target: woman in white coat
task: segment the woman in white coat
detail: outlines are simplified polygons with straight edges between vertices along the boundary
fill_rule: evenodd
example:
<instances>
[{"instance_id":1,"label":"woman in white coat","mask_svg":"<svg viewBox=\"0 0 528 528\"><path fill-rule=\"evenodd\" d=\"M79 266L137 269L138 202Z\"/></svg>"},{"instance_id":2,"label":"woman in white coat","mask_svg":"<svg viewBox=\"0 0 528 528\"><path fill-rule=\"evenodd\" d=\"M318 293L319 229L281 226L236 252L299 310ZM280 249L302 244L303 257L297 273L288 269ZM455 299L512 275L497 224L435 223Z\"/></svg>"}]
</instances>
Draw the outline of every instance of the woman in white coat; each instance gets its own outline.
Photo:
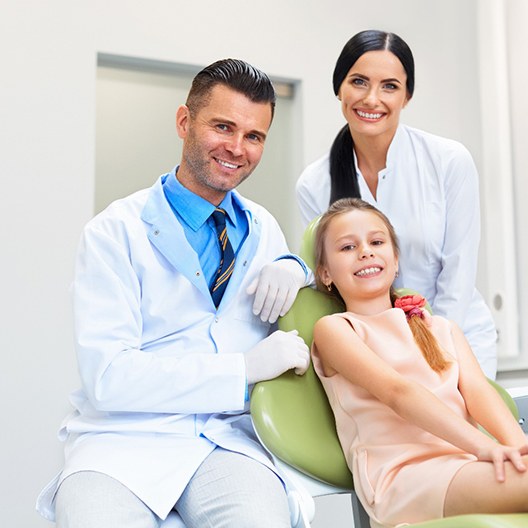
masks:
<instances>
[{"instance_id":1,"label":"woman in white coat","mask_svg":"<svg viewBox=\"0 0 528 528\"><path fill-rule=\"evenodd\" d=\"M395 34L369 29L353 36L345 45L337 61L333 76L333 87L347 123L338 133L329 153L307 167L298 179L296 191L303 220L306 224L323 212L336 200L343 197L360 197L387 214L401 240L401 263L396 285L414 288L427 298L436 314L450 317L462 328L486 375L493 379L496 374L496 331L490 311L475 286L480 234L478 175L470 153L461 143L403 125L399 121L401 111L411 99L414 89L414 62L412 52L404 41Z\"/></svg>"}]
</instances>

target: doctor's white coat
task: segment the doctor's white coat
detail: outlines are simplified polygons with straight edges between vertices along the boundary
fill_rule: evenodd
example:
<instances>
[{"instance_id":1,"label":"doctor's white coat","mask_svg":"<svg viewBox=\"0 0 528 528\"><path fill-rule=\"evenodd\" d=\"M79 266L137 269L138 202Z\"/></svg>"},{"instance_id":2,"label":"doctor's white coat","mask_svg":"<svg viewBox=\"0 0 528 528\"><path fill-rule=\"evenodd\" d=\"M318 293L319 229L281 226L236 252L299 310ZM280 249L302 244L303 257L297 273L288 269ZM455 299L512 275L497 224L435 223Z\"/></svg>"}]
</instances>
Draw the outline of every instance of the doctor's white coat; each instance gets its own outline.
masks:
<instances>
[{"instance_id":1,"label":"doctor's white coat","mask_svg":"<svg viewBox=\"0 0 528 528\"><path fill-rule=\"evenodd\" d=\"M62 426L58 436L66 442L64 469L40 496L37 505L40 513L53 520L53 496L61 480L75 471L92 470L106 473L126 485L163 519L169 513L196 469L216 445L246 454L273 468L269 458L254 436L247 409L244 353L268 335L271 326L252 314L252 298L246 294L246 288L258 274L263 265L288 252L284 237L275 219L262 207L234 193L234 197L248 216L249 233L238 254L234 271L218 310L214 306L197 257L163 194L162 183L166 174L154 186L113 203L86 226L80 245L73 288L76 344L82 388L71 395L71 401L75 409Z\"/></svg>"}]
</instances>

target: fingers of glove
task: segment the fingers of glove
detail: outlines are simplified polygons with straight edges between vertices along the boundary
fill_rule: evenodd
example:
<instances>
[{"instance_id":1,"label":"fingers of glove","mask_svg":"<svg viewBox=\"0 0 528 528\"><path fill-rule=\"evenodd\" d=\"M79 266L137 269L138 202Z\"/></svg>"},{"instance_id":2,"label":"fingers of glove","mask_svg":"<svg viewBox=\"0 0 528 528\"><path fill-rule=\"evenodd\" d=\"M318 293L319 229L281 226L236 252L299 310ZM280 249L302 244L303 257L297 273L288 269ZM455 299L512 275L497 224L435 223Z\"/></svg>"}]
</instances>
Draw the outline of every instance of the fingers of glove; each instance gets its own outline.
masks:
<instances>
[{"instance_id":1,"label":"fingers of glove","mask_svg":"<svg viewBox=\"0 0 528 528\"><path fill-rule=\"evenodd\" d=\"M277 265L280 266L281 270L289 279L289 280L294 282L298 288L302 287L304 284L306 279L306 275L304 270L300 264L295 259L287 258L286 259L282 259L276 262Z\"/></svg>"},{"instance_id":2,"label":"fingers of glove","mask_svg":"<svg viewBox=\"0 0 528 528\"><path fill-rule=\"evenodd\" d=\"M291 287L288 291L279 314L281 317L285 315L289 311L295 300L297 296L298 290L297 288L291 289Z\"/></svg>"},{"instance_id":3,"label":"fingers of glove","mask_svg":"<svg viewBox=\"0 0 528 528\"><path fill-rule=\"evenodd\" d=\"M295 374L300 375L304 374L307 370L309 366L310 362L310 355L308 350L304 350L306 351L301 351L301 352L298 356L298 360L297 364L294 369Z\"/></svg>"},{"instance_id":4,"label":"fingers of glove","mask_svg":"<svg viewBox=\"0 0 528 528\"><path fill-rule=\"evenodd\" d=\"M260 316L261 320L266 321L266 319L269 323L273 323L278 320L279 315L283 315L284 306L289 296L289 292L284 287L280 287L276 292L276 293L273 299L270 291L267 297L263 308Z\"/></svg>"},{"instance_id":5,"label":"fingers of glove","mask_svg":"<svg viewBox=\"0 0 528 528\"><path fill-rule=\"evenodd\" d=\"M248 295L255 294L255 297L253 305L253 312L255 316L261 314L261 319L266 321L267 317L263 319L262 312L266 303L270 297L274 299L276 294L277 286L270 275L270 266L269 264L263 267L257 279L255 279L247 289ZM271 307L269 304L266 308L266 312L269 314Z\"/></svg>"},{"instance_id":6,"label":"fingers of glove","mask_svg":"<svg viewBox=\"0 0 528 528\"><path fill-rule=\"evenodd\" d=\"M277 330L265 339L262 343L269 342L273 350L281 349L282 350L289 350L294 349L300 346L305 346L303 339L299 335L297 330L285 331Z\"/></svg>"},{"instance_id":7,"label":"fingers of glove","mask_svg":"<svg viewBox=\"0 0 528 528\"><path fill-rule=\"evenodd\" d=\"M250 284L246 290L246 293L249 295L253 295L255 292L256 291L259 280L260 279L256 278Z\"/></svg>"},{"instance_id":8,"label":"fingers of glove","mask_svg":"<svg viewBox=\"0 0 528 528\"><path fill-rule=\"evenodd\" d=\"M255 296L253 304L253 311L254 315L259 315L263 307L264 303L268 293L269 284L262 281L260 277L257 279L255 279L248 289L248 294L254 294ZM252 288L252 291L249 289Z\"/></svg>"},{"instance_id":9,"label":"fingers of glove","mask_svg":"<svg viewBox=\"0 0 528 528\"><path fill-rule=\"evenodd\" d=\"M275 322L279 315L275 315L278 310L276 307L277 303L280 303L280 290L278 289L276 284L270 284L267 289L264 295L259 299L260 307L258 311L256 310L257 298L256 296L253 311L255 315L259 315L260 319L265 322L268 321L271 323ZM276 319L272 320L273 316Z\"/></svg>"}]
</instances>

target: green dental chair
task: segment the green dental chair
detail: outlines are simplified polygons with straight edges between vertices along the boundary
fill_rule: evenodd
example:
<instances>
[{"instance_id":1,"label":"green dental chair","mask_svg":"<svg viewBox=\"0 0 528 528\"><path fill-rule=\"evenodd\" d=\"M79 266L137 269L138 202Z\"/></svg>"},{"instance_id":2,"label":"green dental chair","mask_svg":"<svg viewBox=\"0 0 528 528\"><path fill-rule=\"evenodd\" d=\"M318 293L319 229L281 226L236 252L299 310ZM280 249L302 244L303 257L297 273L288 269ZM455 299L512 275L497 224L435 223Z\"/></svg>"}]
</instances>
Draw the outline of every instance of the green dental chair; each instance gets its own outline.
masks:
<instances>
[{"instance_id":1,"label":"green dental chair","mask_svg":"<svg viewBox=\"0 0 528 528\"><path fill-rule=\"evenodd\" d=\"M312 497L337 493L351 493L354 528L369 528L369 518L354 493L352 476L346 464L336 433L333 414L323 389L311 365L305 375L299 377L290 371L276 379L259 383L254 387L251 398L251 412L256 433L293 486L308 491L303 495L300 491L296 501L301 504L297 528L309 528L315 512L315 508ZM324 294L309 288L304 288L300 292L291 310L279 322L279 327L285 331L296 329L308 345L313 341L312 328L320 317L340 310L337 304ZM528 528L528 514L474 514L446 518L412 525L413 528ZM316 220L306 230L301 247L300 255L310 267L314 269L313 245ZM494 382L490 382L502 396L512 413L518 418L518 411L513 400L505 390ZM404 295L411 291L402 289L399 294Z\"/></svg>"}]
</instances>

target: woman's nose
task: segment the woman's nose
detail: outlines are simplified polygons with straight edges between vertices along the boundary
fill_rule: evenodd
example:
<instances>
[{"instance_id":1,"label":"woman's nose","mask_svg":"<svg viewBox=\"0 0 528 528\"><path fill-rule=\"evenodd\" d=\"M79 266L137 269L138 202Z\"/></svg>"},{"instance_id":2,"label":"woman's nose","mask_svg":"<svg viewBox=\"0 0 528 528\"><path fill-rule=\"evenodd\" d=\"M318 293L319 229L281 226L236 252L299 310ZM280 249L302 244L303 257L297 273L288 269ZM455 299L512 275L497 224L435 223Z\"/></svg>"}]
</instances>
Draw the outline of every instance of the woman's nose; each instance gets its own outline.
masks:
<instances>
[{"instance_id":1,"label":"woman's nose","mask_svg":"<svg viewBox=\"0 0 528 528\"><path fill-rule=\"evenodd\" d=\"M371 87L365 95L364 100L365 105L373 107L377 105L379 99L377 91L375 87Z\"/></svg>"}]
</instances>

